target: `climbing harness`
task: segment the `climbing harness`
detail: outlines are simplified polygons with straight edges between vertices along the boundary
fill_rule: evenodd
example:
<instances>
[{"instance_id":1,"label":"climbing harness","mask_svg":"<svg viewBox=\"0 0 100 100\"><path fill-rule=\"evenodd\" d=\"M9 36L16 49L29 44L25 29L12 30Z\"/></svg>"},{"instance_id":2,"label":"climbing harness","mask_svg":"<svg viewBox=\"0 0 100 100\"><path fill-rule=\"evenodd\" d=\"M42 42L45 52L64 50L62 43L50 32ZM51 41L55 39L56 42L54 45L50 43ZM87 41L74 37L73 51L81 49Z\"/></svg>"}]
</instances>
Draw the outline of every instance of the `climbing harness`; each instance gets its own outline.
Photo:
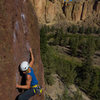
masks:
<instances>
[{"instance_id":1,"label":"climbing harness","mask_svg":"<svg viewBox=\"0 0 100 100\"><path fill-rule=\"evenodd\" d=\"M42 93L42 89L41 86L37 85L33 85L35 86L32 86L34 93L38 94L39 95L43 94Z\"/></svg>"}]
</instances>

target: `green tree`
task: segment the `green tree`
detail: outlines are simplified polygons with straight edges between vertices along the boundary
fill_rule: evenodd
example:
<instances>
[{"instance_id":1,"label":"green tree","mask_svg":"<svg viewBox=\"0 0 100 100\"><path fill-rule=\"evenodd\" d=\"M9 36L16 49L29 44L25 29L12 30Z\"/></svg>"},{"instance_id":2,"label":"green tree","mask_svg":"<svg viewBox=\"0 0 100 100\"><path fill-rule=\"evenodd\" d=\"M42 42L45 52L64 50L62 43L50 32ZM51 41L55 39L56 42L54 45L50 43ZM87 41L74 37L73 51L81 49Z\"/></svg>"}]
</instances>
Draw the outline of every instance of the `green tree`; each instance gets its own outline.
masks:
<instances>
[{"instance_id":1,"label":"green tree","mask_svg":"<svg viewBox=\"0 0 100 100\"><path fill-rule=\"evenodd\" d=\"M41 36L40 41L40 45L41 53L44 54L46 53L47 49L47 39L46 32L47 32L45 27L42 27L40 31L40 38Z\"/></svg>"},{"instance_id":2,"label":"green tree","mask_svg":"<svg viewBox=\"0 0 100 100\"><path fill-rule=\"evenodd\" d=\"M96 46L96 50L100 50L100 38L97 38L95 42Z\"/></svg>"},{"instance_id":3,"label":"green tree","mask_svg":"<svg viewBox=\"0 0 100 100\"><path fill-rule=\"evenodd\" d=\"M93 33L92 28L93 27L90 27L86 28L85 32L86 34L90 34Z\"/></svg>"},{"instance_id":4,"label":"green tree","mask_svg":"<svg viewBox=\"0 0 100 100\"><path fill-rule=\"evenodd\" d=\"M55 38L54 43L56 45L62 45L62 43L64 36L63 29L61 28L62 29L57 29L55 35L54 40Z\"/></svg>"},{"instance_id":5,"label":"green tree","mask_svg":"<svg viewBox=\"0 0 100 100\"><path fill-rule=\"evenodd\" d=\"M82 96L79 91L76 91L74 94L74 95L73 99L76 100L83 100Z\"/></svg>"},{"instance_id":6,"label":"green tree","mask_svg":"<svg viewBox=\"0 0 100 100\"><path fill-rule=\"evenodd\" d=\"M54 78L53 80L52 74L54 71L55 65L55 61L54 63L55 59L55 55L54 57L55 54L52 48L48 47L48 51L44 54L46 55L42 55L42 60L44 67L44 71L45 81L47 84L52 85L54 82Z\"/></svg>"},{"instance_id":7,"label":"green tree","mask_svg":"<svg viewBox=\"0 0 100 100\"><path fill-rule=\"evenodd\" d=\"M85 60L87 60L88 63L91 63L89 61L93 62L91 60L92 55L93 56L94 55L96 46L94 38L90 38L92 37L89 38L83 42L82 49L81 47L82 52L82 56L83 56Z\"/></svg>"},{"instance_id":8,"label":"green tree","mask_svg":"<svg viewBox=\"0 0 100 100\"><path fill-rule=\"evenodd\" d=\"M82 51L84 60L81 68L79 69L77 69L77 74L78 72L76 83L78 83L79 86L86 91L89 91L89 87L91 83L91 77L92 79L91 75L92 77L93 68L91 67L92 65L92 56L94 55L95 49L95 43L94 38L89 38L86 40L85 41L83 44L83 46Z\"/></svg>"},{"instance_id":9,"label":"green tree","mask_svg":"<svg viewBox=\"0 0 100 100\"><path fill-rule=\"evenodd\" d=\"M72 27L70 25L67 29L67 32L72 33Z\"/></svg>"},{"instance_id":10,"label":"green tree","mask_svg":"<svg viewBox=\"0 0 100 100\"><path fill-rule=\"evenodd\" d=\"M89 88L89 94L93 96L96 95L94 96L98 95L96 94L99 89L99 85L100 79L99 81L100 75L99 73L100 71L99 72L97 68L97 70L95 69L94 68L91 78L92 76Z\"/></svg>"},{"instance_id":11,"label":"green tree","mask_svg":"<svg viewBox=\"0 0 100 100\"><path fill-rule=\"evenodd\" d=\"M62 42L61 45L66 47L69 43L69 36L68 38L66 34L63 34L62 38Z\"/></svg>"},{"instance_id":12,"label":"green tree","mask_svg":"<svg viewBox=\"0 0 100 100\"><path fill-rule=\"evenodd\" d=\"M72 63L69 62L62 58L58 57L56 59L56 65L57 63L56 67L57 65L56 71L59 76L60 76L62 81L67 85L71 83L74 83L74 80L76 76L75 68L76 66Z\"/></svg>"},{"instance_id":13,"label":"green tree","mask_svg":"<svg viewBox=\"0 0 100 100\"><path fill-rule=\"evenodd\" d=\"M72 26L72 33L78 33L79 28L77 27L79 26L73 25Z\"/></svg>"},{"instance_id":14,"label":"green tree","mask_svg":"<svg viewBox=\"0 0 100 100\"><path fill-rule=\"evenodd\" d=\"M100 28L98 28L96 32L98 34L100 34Z\"/></svg>"},{"instance_id":15,"label":"green tree","mask_svg":"<svg viewBox=\"0 0 100 100\"><path fill-rule=\"evenodd\" d=\"M72 97L71 98L68 94L68 90L65 86L64 94L63 92L62 99L60 100L73 100Z\"/></svg>"},{"instance_id":16,"label":"green tree","mask_svg":"<svg viewBox=\"0 0 100 100\"><path fill-rule=\"evenodd\" d=\"M55 27L53 25L50 29L51 32L54 32L55 31Z\"/></svg>"},{"instance_id":17,"label":"green tree","mask_svg":"<svg viewBox=\"0 0 100 100\"><path fill-rule=\"evenodd\" d=\"M83 34L85 31L84 25L83 27L82 25L79 29L79 33Z\"/></svg>"},{"instance_id":18,"label":"green tree","mask_svg":"<svg viewBox=\"0 0 100 100\"><path fill-rule=\"evenodd\" d=\"M77 52L79 43L79 37L72 37L71 39L70 37L70 42L69 43L71 50L72 57L73 56L77 56Z\"/></svg>"},{"instance_id":19,"label":"green tree","mask_svg":"<svg viewBox=\"0 0 100 100\"><path fill-rule=\"evenodd\" d=\"M97 27L93 27L93 33L96 33L97 31Z\"/></svg>"}]
</instances>

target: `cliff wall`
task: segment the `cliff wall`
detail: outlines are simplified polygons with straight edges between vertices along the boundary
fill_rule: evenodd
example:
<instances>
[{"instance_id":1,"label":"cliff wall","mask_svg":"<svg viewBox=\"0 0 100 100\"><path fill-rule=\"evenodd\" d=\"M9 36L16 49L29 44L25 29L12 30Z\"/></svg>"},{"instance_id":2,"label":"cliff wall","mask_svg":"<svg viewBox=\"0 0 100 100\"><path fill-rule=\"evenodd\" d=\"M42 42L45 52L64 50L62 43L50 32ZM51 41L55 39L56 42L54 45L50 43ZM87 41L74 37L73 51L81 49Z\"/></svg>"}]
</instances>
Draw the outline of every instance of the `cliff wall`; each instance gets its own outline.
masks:
<instances>
[{"instance_id":1,"label":"cliff wall","mask_svg":"<svg viewBox=\"0 0 100 100\"><path fill-rule=\"evenodd\" d=\"M30 57L29 48L32 47L33 52L35 60L34 66L33 68L36 76L39 81L39 83L43 88L44 86L44 72L42 63L40 55L40 40L38 22L34 10L31 4L28 0L0 0L0 76L1 83L0 81L0 99L3 100L17 100L17 96L21 93L21 90L16 89L16 83L17 83L21 84L23 80L23 75L22 77L19 71L19 66L22 61L25 60L29 61L30 59ZM30 99L33 100L44 100L44 94L41 95L43 96L37 96L37 95Z\"/></svg>"},{"instance_id":2,"label":"cliff wall","mask_svg":"<svg viewBox=\"0 0 100 100\"><path fill-rule=\"evenodd\" d=\"M40 2L36 1L38 3L34 3L34 7L37 9L35 10L38 18L39 22L43 24L46 23L58 23L58 21L63 21L61 20L68 22L68 21L75 22L75 23L81 21L85 22L84 21L85 19L90 18L91 18L91 21L97 19L99 20L100 18L100 1L98 0L94 1L96 0L75 0L63 2L63 0L40 0L38 1ZM36 0L32 0L30 1L34 1ZM37 8L38 5L38 10Z\"/></svg>"}]
</instances>

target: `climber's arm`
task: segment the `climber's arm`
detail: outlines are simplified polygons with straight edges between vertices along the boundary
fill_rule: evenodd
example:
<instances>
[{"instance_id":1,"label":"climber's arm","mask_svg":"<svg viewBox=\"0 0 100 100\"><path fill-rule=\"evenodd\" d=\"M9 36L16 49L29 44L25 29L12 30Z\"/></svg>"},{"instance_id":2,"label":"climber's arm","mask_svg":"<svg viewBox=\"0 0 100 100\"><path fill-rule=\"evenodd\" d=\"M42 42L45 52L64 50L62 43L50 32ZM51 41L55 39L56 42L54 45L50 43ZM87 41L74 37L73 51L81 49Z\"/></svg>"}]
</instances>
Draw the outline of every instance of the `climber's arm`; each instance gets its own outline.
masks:
<instances>
[{"instance_id":1,"label":"climber's arm","mask_svg":"<svg viewBox=\"0 0 100 100\"><path fill-rule=\"evenodd\" d=\"M32 67L34 62L34 58L33 53L31 47L30 49L31 59L30 63L30 67Z\"/></svg>"},{"instance_id":2,"label":"climber's arm","mask_svg":"<svg viewBox=\"0 0 100 100\"><path fill-rule=\"evenodd\" d=\"M16 88L26 89L30 89L30 88L31 81L32 79L30 75L27 75L27 78L26 85L20 85L16 84Z\"/></svg>"}]
</instances>

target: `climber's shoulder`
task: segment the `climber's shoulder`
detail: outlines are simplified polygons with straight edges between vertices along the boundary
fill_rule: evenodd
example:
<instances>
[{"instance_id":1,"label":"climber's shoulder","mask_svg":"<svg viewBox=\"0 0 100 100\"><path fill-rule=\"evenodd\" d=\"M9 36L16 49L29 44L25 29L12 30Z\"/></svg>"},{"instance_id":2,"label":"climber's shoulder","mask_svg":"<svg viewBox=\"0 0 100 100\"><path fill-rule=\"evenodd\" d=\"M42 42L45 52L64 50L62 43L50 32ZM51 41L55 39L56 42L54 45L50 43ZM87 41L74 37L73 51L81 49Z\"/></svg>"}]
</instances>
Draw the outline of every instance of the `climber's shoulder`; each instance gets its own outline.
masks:
<instances>
[{"instance_id":1,"label":"climber's shoulder","mask_svg":"<svg viewBox=\"0 0 100 100\"><path fill-rule=\"evenodd\" d=\"M34 65L33 64L29 64L30 67L32 68Z\"/></svg>"},{"instance_id":2,"label":"climber's shoulder","mask_svg":"<svg viewBox=\"0 0 100 100\"><path fill-rule=\"evenodd\" d=\"M32 67L32 65L29 65L29 67Z\"/></svg>"}]
</instances>

